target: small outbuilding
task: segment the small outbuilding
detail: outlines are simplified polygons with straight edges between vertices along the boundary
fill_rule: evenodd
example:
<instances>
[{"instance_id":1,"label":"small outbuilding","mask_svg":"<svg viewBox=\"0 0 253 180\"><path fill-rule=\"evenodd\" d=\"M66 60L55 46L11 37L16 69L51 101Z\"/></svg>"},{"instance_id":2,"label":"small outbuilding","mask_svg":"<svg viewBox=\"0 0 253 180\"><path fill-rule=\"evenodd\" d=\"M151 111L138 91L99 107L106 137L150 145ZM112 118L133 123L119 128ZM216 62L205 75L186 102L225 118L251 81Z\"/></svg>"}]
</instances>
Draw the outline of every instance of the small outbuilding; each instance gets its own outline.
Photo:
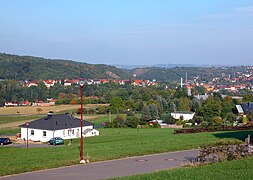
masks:
<instances>
[{"instance_id":1,"label":"small outbuilding","mask_svg":"<svg viewBox=\"0 0 253 180\"><path fill-rule=\"evenodd\" d=\"M195 114L194 112L186 112L179 111L175 112L172 112L171 115L174 119L181 119L182 117L182 120L188 120L186 121L193 119L193 118Z\"/></svg>"},{"instance_id":2,"label":"small outbuilding","mask_svg":"<svg viewBox=\"0 0 253 180\"><path fill-rule=\"evenodd\" d=\"M80 119L76 118L71 115L67 114L48 114L46 117L27 123L20 125L21 129L21 138L26 140L28 135L28 140L46 142L50 140L51 138L56 137L60 137L64 139L71 139L78 138L81 136ZM100 132L94 129L93 130L93 125L89 121L83 120L82 122L82 126L83 136L85 137L98 136Z\"/></svg>"}]
</instances>

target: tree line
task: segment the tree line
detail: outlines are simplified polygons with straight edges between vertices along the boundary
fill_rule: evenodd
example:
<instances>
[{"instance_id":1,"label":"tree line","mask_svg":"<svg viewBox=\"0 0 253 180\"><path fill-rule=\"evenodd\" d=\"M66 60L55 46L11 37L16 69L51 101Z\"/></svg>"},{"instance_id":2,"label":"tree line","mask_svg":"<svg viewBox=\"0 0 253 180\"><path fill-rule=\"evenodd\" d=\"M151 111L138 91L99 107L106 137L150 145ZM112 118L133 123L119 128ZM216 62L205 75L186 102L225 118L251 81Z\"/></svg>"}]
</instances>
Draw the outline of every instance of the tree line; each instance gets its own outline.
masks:
<instances>
[{"instance_id":1,"label":"tree line","mask_svg":"<svg viewBox=\"0 0 253 180\"><path fill-rule=\"evenodd\" d=\"M133 86L130 84L120 85L117 83L111 82L106 84L96 85L86 85L83 87L84 103L89 104L111 104L108 108L101 107L98 111L98 113L108 113L108 112L117 114L124 113L128 114L127 120L128 124L142 124L147 122L150 120L159 118L171 123L184 123L183 119L178 121L170 117L170 113L176 111L191 111L196 113L193 123L212 124L232 123L237 120L236 116L233 112L235 105L241 103L237 100L233 99L229 96L222 98L220 93L214 93L211 97L211 95L205 100L199 100L187 94L187 89L183 88L178 88L172 87L168 88L166 84L161 84L158 86L143 87ZM62 84L56 84L49 89L45 86L43 82L39 81L38 86L27 87L21 82L13 80L0 81L0 103L2 107L6 101L18 102L27 100L31 102L36 102L37 100L41 100L45 101L49 98L56 99L56 104L80 104L80 89L79 85L66 87ZM196 87L192 89L193 94L200 94L206 91L200 87ZM243 101L253 101L253 95L250 93L245 93ZM141 117L135 115L141 113ZM252 119L250 116L248 120Z\"/></svg>"}]
</instances>

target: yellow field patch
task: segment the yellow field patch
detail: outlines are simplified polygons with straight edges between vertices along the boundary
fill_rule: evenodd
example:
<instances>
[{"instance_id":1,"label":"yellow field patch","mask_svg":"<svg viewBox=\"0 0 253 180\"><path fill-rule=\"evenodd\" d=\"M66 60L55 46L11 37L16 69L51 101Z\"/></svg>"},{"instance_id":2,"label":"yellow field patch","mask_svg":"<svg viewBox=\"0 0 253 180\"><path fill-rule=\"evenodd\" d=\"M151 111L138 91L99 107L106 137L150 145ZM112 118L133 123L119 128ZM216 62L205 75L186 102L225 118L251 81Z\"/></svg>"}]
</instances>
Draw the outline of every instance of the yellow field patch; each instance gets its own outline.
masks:
<instances>
[{"instance_id":1,"label":"yellow field patch","mask_svg":"<svg viewBox=\"0 0 253 180\"><path fill-rule=\"evenodd\" d=\"M45 107L41 106L27 106L9 107L0 107L0 115L14 115L23 114L27 115L42 114L46 114L50 111L53 111L55 113L62 111L74 109L77 109L81 106L79 105L59 105L57 106L49 106Z\"/></svg>"}]
</instances>

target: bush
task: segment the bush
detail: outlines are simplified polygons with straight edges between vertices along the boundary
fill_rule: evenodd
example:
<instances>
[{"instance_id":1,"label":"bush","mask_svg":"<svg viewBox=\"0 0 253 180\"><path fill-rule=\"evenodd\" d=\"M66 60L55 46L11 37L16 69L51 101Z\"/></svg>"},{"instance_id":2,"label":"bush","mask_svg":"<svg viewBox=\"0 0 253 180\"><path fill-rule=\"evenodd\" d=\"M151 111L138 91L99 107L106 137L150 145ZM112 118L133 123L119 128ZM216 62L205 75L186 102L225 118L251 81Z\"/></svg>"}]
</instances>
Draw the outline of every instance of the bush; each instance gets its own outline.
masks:
<instances>
[{"instance_id":1,"label":"bush","mask_svg":"<svg viewBox=\"0 0 253 180\"><path fill-rule=\"evenodd\" d=\"M114 128L122 128L126 127L124 119L124 116L122 115L117 115L115 119L113 120L112 125Z\"/></svg>"},{"instance_id":2,"label":"bush","mask_svg":"<svg viewBox=\"0 0 253 180\"><path fill-rule=\"evenodd\" d=\"M176 120L176 125L180 125L184 124L183 121L184 120L178 120L177 122Z\"/></svg>"},{"instance_id":3,"label":"bush","mask_svg":"<svg viewBox=\"0 0 253 180\"><path fill-rule=\"evenodd\" d=\"M99 106L96 108L97 114L107 114L109 111L109 107L107 106Z\"/></svg>"},{"instance_id":4,"label":"bush","mask_svg":"<svg viewBox=\"0 0 253 180\"><path fill-rule=\"evenodd\" d=\"M192 125L188 124L183 124L184 129L185 128L188 128Z\"/></svg>"}]
</instances>

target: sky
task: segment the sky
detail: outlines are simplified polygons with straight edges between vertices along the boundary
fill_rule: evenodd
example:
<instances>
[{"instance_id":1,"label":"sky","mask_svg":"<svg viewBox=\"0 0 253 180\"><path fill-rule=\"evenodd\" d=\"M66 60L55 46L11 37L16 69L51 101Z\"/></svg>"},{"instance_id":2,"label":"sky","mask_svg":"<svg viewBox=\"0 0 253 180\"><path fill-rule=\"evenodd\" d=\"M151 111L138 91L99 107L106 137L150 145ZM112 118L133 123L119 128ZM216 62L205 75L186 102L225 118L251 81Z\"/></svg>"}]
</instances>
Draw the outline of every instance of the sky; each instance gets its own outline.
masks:
<instances>
[{"instance_id":1,"label":"sky","mask_svg":"<svg viewBox=\"0 0 253 180\"><path fill-rule=\"evenodd\" d=\"M198 64L221 65L253 65L253 0L131 0L36 0L0 0L0 52L10 54L35 56L47 58L71 60L95 64L145 65L164 64Z\"/></svg>"}]
</instances>

